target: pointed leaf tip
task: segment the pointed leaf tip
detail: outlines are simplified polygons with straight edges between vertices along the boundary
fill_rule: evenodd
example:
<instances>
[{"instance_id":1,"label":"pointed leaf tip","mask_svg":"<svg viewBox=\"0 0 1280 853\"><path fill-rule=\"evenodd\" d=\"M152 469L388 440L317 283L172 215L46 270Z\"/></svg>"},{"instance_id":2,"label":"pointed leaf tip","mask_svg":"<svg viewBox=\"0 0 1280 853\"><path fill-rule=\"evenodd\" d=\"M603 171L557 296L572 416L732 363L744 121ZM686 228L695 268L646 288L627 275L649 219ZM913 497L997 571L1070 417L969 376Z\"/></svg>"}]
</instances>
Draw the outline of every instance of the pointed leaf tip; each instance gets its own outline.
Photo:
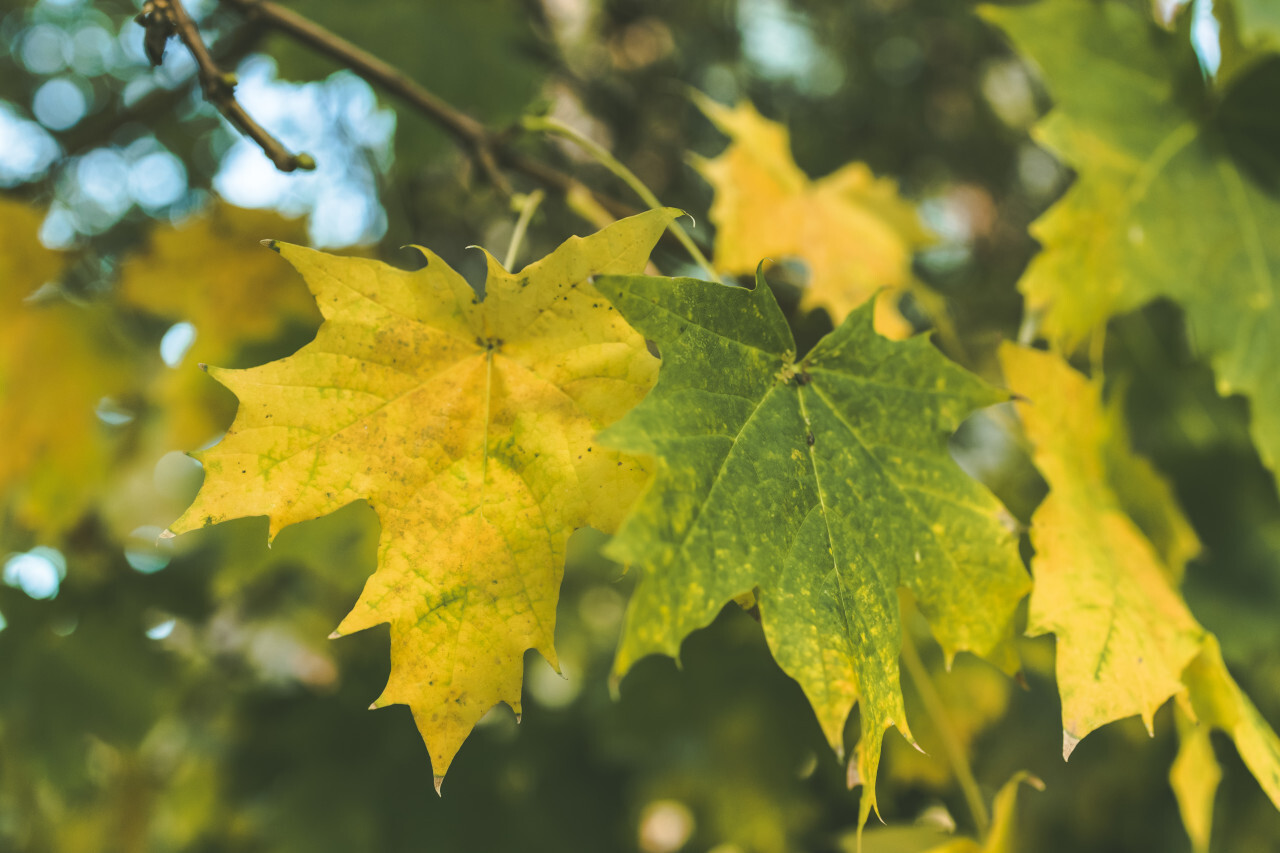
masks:
<instances>
[{"instance_id":1,"label":"pointed leaf tip","mask_svg":"<svg viewBox=\"0 0 1280 853\"><path fill-rule=\"evenodd\" d=\"M335 640L341 638L343 635L339 631L335 630L328 636L328 640Z\"/></svg>"},{"instance_id":2,"label":"pointed leaf tip","mask_svg":"<svg viewBox=\"0 0 1280 853\"><path fill-rule=\"evenodd\" d=\"M265 239L260 241L260 245L261 245L279 254L280 252L278 245L278 241L274 239Z\"/></svg>"},{"instance_id":3,"label":"pointed leaf tip","mask_svg":"<svg viewBox=\"0 0 1280 853\"><path fill-rule=\"evenodd\" d=\"M171 530L165 529L157 536L157 540L169 540L174 538L177 536Z\"/></svg>"},{"instance_id":4,"label":"pointed leaf tip","mask_svg":"<svg viewBox=\"0 0 1280 853\"><path fill-rule=\"evenodd\" d=\"M846 779L846 787L850 790L863 784L863 780L858 765L857 755L851 756L847 764Z\"/></svg>"},{"instance_id":5,"label":"pointed leaf tip","mask_svg":"<svg viewBox=\"0 0 1280 853\"><path fill-rule=\"evenodd\" d=\"M437 796L442 797L442 785L445 777L441 775L436 775L434 778L434 785Z\"/></svg>"},{"instance_id":6,"label":"pointed leaf tip","mask_svg":"<svg viewBox=\"0 0 1280 853\"><path fill-rule=\"evenodd\" d=\"M1064 762L1068 761L1071 754L1079 743L1081 739L1073 735L1064 729L1063 732L1063 756Z\"/></svg>"}]
</instances>

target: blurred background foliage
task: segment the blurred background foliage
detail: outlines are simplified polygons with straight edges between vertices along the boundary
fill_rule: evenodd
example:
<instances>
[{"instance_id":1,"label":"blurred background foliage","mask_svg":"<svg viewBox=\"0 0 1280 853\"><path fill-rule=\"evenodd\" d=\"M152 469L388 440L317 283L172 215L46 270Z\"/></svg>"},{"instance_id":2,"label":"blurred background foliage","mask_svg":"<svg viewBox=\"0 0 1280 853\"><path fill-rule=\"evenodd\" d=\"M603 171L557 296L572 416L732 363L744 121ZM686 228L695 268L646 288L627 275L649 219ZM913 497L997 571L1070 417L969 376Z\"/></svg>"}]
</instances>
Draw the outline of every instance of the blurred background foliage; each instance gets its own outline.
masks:
<instances>
[{"instance_id":1,"label":"blurred background foliage","mask_svg":"<svg viewBox=\"0 0 1280 853\"><path fill-rule=\"evenodd\" d=\"M30 851L640 850L649 853L851 849L857 802L798 688L773 665L755 622L735 606L686 643L681 669L668 659L645 660L611 698L606 678L631 579L598 556L599 536L580 532L567 569L557 641L567 678L530 656L523 722L499 707L465 744L438 799L428 757L405 708L366 711L388 674L386 631L326 641L373 568L377 521L363 504L284 532L269 550L262 520L244 520L164 542L156 537L193 496L201 474L182 452L217 440L236 402L195 365L246 366L293 352L320 321L299 279L255 242L267 236L414 263L404 244L426 244L476 281L484 268L471 243L502 251L514 230L512 205L437 126L343 68L214 0L189 4L221 65L238 73L238 98L291 149L313 155L317 169L284 175L201 99L190 55L175 41L152 69L129 0L0 0L0 307L0 557L0 849ZM1014 281L1035 248L1026 225L1068 186L1070 173L1029 139L1028 128L1050 104L1035 75L966 4L945 0L386 0L372 5L300 0L291 7L387 60L464 112L502 132L530 111L552 115L614 152L664 201L695 213L694 239L708 246L710 191L685 154L716 155L725 141L687 96L691 86L727 104L745 97L790 129L795 159L814 178L855 159L896 180L938 238L915 262L937 300L910 316L952 330L953 356L982 372L997 338L1016 336L1021 304ZM1219 637L1233 672L1269 720L1280 716L1280 506L1249 440L1244 404L1217 396L1209 370L1191 355L1177 309L1160 303L1113 323L1105 366L1136 443L1171 480L1206 550L1189 568L1185 590L1195 615ZM1025 685L967 658L947 673L923 623L912 630L986 798L1022 769L1045 781L1046 792L1022 791L1014 850L1189 850L1166 775L1177 744L1167 708L1151 741L1136 720L1107 726L1062 763L1052 640L1024 641ZM880 783L882 816L897 829L867 831L864 851L921 850L975 829L918 693L904 684L923 756L890 734ZM1024 524L1045 490L1000 409L972 420L955 439L956 456L993 487ZM1214 740L1226 774L1216 807L1214 850L1276 850L1280 820L1225 740ZM509 130L516 147L634 205L615 176L574 147ZM537 257L589 223L553 194L535 216L523 256ZM830 329L830 317L796 312L804 267L782 265L774 277L803 342ZM668 273L690 272L689 260L664 243L655 260ZM1252 92L1276 70L1264 60L1234 84ZM517 192L538 186L511 172Z\"/></svg>"}]
</instances>

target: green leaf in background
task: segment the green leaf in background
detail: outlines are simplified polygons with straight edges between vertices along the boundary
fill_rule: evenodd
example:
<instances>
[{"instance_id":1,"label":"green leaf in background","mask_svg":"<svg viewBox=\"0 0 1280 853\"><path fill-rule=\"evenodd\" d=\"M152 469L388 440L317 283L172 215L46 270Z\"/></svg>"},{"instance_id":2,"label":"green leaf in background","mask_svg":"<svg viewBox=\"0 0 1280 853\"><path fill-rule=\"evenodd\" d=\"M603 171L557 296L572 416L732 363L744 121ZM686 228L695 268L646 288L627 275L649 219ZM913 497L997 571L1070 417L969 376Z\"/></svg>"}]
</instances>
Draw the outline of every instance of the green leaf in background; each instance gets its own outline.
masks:
<instances>
[{"instance_id":1,"label":"green leaf in background","mask_svg":"<svg viewBox=\"0 0 1280 853\"><path fill-rule=\"evenodd\" d=\"M1220 40L1222 51L1222 64L1218 73L1219 82L1227 86L1259 63L1280 53L1280 4L1270 0L1215 0L1211 8L1221 24Z\"/></svg>"},{"instance_id":2,"label":"green leaf in background","mask_svg":"<svg viewBox=\"0 0 1280 853\"><path fill-rule=\"evenodd\" d=\"M687 279L604 276L596 285L640 332L658 343L663 360L657 386L641 404L600 438L612 446L659 458L659 473L609 547L610 556L642 567L615 665L618 676L650 652L677 656L682 639L707 624L730 599L755 591L768 643L781 667L801 684L832 746L841 751L843 726L854 701L862 702L858 772L866 787L859 810L864 823L875 803L874 786L884 731L895 724L909 739L897 666L901 637L898 589L904 586L919 602L948 658L963 650L989 655L1010 636L1012 612L1029 587L1000 503L956 466L947 453L947 438L969 412L1005 399L1002 393L948 361L923 336L896 344L874 333L871 304L865 304L797 363L795 342L771 292L760 275L753 291Z\"/></svg>"},{"instance_id":3,"label":"green leaf in background","mask_svg":"<svg viewBox=\"0 0 1280 853\"><path fill-rule=\"evenodd\" d=\"M1221 394L1242 393L1251 400L1253 436L1264 463L1274 471L1280 463L1280 385L1274 381L1280 350L1280 198L1265 191L1228 153L1231 128L1222 126L1188 90L1202 86L1195 58L1186 40L1160 30L1125 4L1079 0L1047 0L1022 7L986 7L983 14L1006 30L1016 46L1040 67L1056 106L1034 131L1037 138L1079 172L1077 181L1065 197L1036 222L1032 230L1043 245L1019 284L1031 310L1043 313L1043 332L1068 349L1101 332L1105 320L1163 296L1173 299L1185 309L1192 339L1213 365Z\"/></svg>"}]
</instances>

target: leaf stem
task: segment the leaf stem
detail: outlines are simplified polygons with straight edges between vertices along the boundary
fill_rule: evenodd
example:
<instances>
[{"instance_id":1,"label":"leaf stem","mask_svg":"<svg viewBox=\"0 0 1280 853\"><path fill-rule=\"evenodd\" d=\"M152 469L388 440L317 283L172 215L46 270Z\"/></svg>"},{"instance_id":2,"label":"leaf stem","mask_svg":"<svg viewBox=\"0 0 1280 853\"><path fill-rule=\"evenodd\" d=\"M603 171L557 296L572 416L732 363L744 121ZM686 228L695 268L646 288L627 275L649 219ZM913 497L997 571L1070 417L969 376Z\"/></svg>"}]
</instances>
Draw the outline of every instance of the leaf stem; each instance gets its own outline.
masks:
<instances>
[{"instance_id":1,"label":"leaf stem","mask_svg":"<svg viewBox=\"0 0 1280 853\"><path fill-rule=\"evenodd\" d=\"M990 820L989 813L964 751L957 737L944 703L938 693L912 639L910 629L904 625L901 654L903 662L941 741L942 748L959 784L979 837L986 837Z\"/></svg>"},{"instance_id":2,"label":"leaf stem","mask_svg":"<svg viewBox=\"0 0 1280 853\"><path fill-rule=\"evenodd\" d=\"M503 264L505 269L512 271L532 217L545 197L545 193L541 190L536 190L524 197L519 214Z\"/></svg>"},{"instance_id":3,"label":"leaf stem","mask_svg":"<svg viewBox=\"0 0 1280 853\"><path fill-rule=\"evenodd\" d=\"M622 181L653 211L665 207L656 196L637 176L606 149L570 126L551 117L526 116L521 125L528 130L555 135L571 140ZM697 264L705 269L714 281L719 280L712 265L681 226L673 221L669 227Z\"/></svg>"}]
</instances>

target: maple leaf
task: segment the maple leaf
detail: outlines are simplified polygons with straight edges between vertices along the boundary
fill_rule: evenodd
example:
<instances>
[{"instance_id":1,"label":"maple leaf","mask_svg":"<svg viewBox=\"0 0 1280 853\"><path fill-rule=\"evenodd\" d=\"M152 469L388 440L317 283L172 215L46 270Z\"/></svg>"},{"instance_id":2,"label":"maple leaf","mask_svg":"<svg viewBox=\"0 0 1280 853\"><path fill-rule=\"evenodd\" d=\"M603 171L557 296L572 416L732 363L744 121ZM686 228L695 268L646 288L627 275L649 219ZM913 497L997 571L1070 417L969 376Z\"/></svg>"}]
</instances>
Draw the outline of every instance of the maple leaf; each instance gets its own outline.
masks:
<instances>
[{"instance_id":1,"label":"maple leaf","mask_svg":"<svg viewBox=\"0 0 1280 853\"><path fill-rule=\"evenodd\" d=\"M985 7L983 14L1006 30L1018 48L1040 65L1056 106L1035 129L1035 136L1079 172L1068 194L1033 225L1032 232L1043 245L1019 283L1029 310L1043 312L1043 332L1068 350L1099 330L1108 318L1164 296L1183 306L1194 343L1210 358L1222 394L1241 392L1250 398L1253 436L1264 463L1274 470L1280 462L1280 385L1274 381L1280 350L1280 199L1261 188L1227 155L1223 143L1230 133L1216 124L1217 117L1184 93L1184 82L1200 75L1189 44L1156 28L1126 4L1078 0L1045 0L1019 7Z\"/></svg>"},{"instance_id":2,"label":"maple leaf","mask_svg":"<svg viewBox=\"0 0 1280 853\"><path fill-rule=\"evenodd\" d=\"M510 274L489 255L484 300L436 255L424 250L427 267L408 273L372 260L337 257L281 243L275 248L303 274L325 318L314 341L291 356L253 369L209 371L241 399L236 418L222 443L197 455L206 469L206 482L189 510L170 528L174 534L239 516L267 515L271 537L286 525L332 512L354 500L367 499L381 521L377 569L335 637L390 621L392 668L387 687L374 705L408 703L430 752L438 782L475 722L499 701L519 711L523 653L533 647L556 666L553 637L566 540L578 526L611 531L649 475L643 464L600 447L593 436L644 396L656 376L656 363L641 339L586 280L595 274L637 272L677 210L663 210L630 217L586 238L571 238L546 258Z\"/></svg>"},{"instance_id":3,"label":"maple leaf","mask_svg":"<svg viewBox=\"0 0 1280 853\"><path fill-rule=\"evenodd\" d=\"M1138 714L1150 730L1155 711L1181 688L1181 673L1198 652L1203 632L1170 582L1169 572L1159 553L1125 511L1111 484L1115 477L1106 464L1113 439L1097 387L1052 354L1005 345L999 355L1010 389L1032 401L1018 407L1025 433L1035 448L1034 461L1051 490L1032 518L1031 540L1036 553L1027 632L1032 636L1053 632L1057 638L1057 677L1063 705L1064 751L1067 755L1077 742L1104 723Z\"/></svg>"},{"instance_id":4,"label":"maple leaf","mask_svg":"<svg viewBox=\"0 0 1280 853\"><path fill-rule=\"evenodd\" d=\"M1049 494L1030 520L1035 586L1030 599L1028 634L1054 633L1057 638L1057 680L1063 703L1064 757L1090 732L1113 720L1139 714L1150 731L1155 710L1173 695L1202 726L1219 727L1233 738L1243 758L1274 803L1280 808L1280 742L1225 670L1215 638L1195 620L1177 589L1183 566L1165 564L1160 551L1130 517L1113 483L1126 479L1135 468L1132 462L1115 467L1114 460L1131 453L1102 408L1100 385L1085 378L1056 355L1005 344L999 357L1010 389L1026 398L1017 404L1025 432L1034 449L1034 460L1049 486ZM1152 496L1143 506L1167 499L1166 519L1178 514L1167 491ZM1205 796L1203 785L1196 793L1181 784L1178 792L1189 801ZM1187 820L1192 836L1209 831L1196 820ZM1190 556L1184 546L1167 553Z\"/></svg>"},{"instance_id":5,"label":"maple leaf","mask_svg":"<svg viewBox=\"0 0 1280 853\"><path fill-rule=\"evenodd\" d=\"M793 335L761 274L753 290L685 279L601 277L596 285L640 332L657 341L663 360L658 384L642 403L600 437L619 449L658 458L658 474L608 547L610 556L642 567L615 662L616 677L650 652L676 656L683 637L709 623L725 603L754 589L768 642L778 663L804 690L830 743L841 752L843 726L855 701L862 703L858 771L866 787L859 816L864 823L875 802L874 784L884 730L894 724L908 737L898 666L901 637L898 588L910 590L950 660L960 649L986 654L1008 637L1013 610L1029 586L1011 532L1000 523L1005 510L981 485L967 477L947 454L947 437L970 411L1006 399L1004 394L950 362L922 336L897 344L874 333L872 305L863 305L798 363Z\"/></svg>"},{"instance_id":6,"label":"maple leaf","mask_svg":"<svg viewBox=\"0 0 1280 853\"><path fill-rule=\"evenodd\" d=\"M129 386L128 362L123 356L123 340L115 337L106 316L93 305L76 306L55 294L43 299L29 299L38 288L56 278L64 263L60 254L44 248L36 237L44 214L18 202L0 198L0 223L10 244L0 256L0 423L4 424L4 452L0 454L0 494L6 495L16 519L44 539L54 539L76 522L97 497L111 461L113 447L108 431L95 413L102 398L119 394Z\"/></svg>"},{"instance_id":7,"label":"maple leaf","mask_svg":"<svg viewBox=\"0 0 1280 853\"><path fill-rule=\"evenodd\" d=\"M729 108L697 93L694 101L731 142L715 159L694 158L694 164L716 192L709 214L717 229L713 263L717 269L734 274L752 273L763 256L803 258L810 274L800 302L801 309L826 308L836 324L883 288L889 290L877 300L876 329L895 340L911 335L912 327L897 311L898 298L911 282L911 254L931 241L931 236L921 223L913 205L900 198L894 181L875 177L864 163L851 163L817 181L811 181L791 157L787 127L762 117L749 102Z\"/></svg>"}]
</instances>

